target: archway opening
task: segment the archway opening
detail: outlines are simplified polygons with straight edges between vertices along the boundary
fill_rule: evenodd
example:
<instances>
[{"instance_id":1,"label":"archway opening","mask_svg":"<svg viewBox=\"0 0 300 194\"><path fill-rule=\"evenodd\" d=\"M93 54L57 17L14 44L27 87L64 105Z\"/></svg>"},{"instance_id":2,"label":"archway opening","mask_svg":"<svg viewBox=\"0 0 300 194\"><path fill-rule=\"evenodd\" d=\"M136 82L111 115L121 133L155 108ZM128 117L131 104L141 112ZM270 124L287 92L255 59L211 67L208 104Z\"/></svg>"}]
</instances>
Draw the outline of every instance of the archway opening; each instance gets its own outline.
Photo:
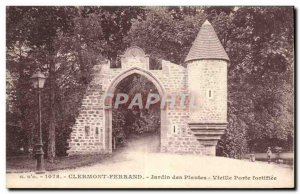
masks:
<instances>
[{"instance_id":1,"label":"archway opening","mask_svg":"<svg viewBox=\"0 0 300 194\"><path fill-rule=\"evenodd\" d=\"M111 139L112 151L124 150L131 151L156 152L160 150L160 144L161 120L160 99L156 102L152 104L149 104L151 95L155 95L159 96L159 92L155 85L146 77L138 73L134 73L124 78L116 85L112 106L112 124ZM119 104L116 106L118 99L118 95L120 95L119 100L123 101L124 95L128 95L128 99L126 103Z\"/></svg>"}]
</instances>

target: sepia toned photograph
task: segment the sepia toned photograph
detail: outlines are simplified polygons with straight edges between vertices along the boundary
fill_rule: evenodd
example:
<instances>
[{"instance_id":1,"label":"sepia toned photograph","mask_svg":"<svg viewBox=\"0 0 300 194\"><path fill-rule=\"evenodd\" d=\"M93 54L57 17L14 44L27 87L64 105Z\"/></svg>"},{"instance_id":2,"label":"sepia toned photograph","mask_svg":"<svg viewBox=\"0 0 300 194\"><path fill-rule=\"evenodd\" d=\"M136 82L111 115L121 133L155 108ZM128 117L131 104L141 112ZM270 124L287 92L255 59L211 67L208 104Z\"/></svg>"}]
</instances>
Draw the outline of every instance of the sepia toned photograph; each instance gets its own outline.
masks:
<instances>
[{"instance_id":1,"label":"sepia toned photograph","mask_svg":"<svg viewBox=\"0 0 300 194\"><path fill-rule=\"evenodd\" d=\"M97 189L229 189L295 189L295 168L294 79L294 51L295 11L293 6L6 6L6 187L10 189L25 188L38 189L43 188L60 189L64 188Z\"/></svg>"}]
</instances>

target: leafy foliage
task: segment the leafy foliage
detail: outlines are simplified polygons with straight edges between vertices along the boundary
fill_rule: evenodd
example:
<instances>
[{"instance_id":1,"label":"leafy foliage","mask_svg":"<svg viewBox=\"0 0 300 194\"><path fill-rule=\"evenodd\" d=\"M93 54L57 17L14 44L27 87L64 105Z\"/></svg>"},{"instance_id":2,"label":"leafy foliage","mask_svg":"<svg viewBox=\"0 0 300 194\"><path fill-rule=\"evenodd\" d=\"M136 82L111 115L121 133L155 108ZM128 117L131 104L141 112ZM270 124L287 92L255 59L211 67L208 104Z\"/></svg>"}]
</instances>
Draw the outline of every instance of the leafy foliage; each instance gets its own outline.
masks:
<instances>
[{"instance_id":1,"label":"leafy foliage","mask_svg":"<svg viewBox=\"0 0 300 194\"><path fill-rule=\"evenodd\" d=\"M264 151L267 146L280 146L287 150L293 149L293 123L294 107L293 96L294 46L294 20L293 9L289 7L195 7L188 7L7 7L7 39L6 46L8 81L7 94L8 114L7 118L8 124L7 131L9 138L18 130L16 139L9 139L8 143L16 140L15 150L24 147L26 151L33 146L37 127L35 92L31 89L30 77L38 66L49 77L44 88L42 98L42 113L45 145L55 142L57 155L64 155L67 148L66 140L70 133L70 128L74 123L82 97L92 77L92 67L105 59L111 59L113 66L117 66L117 58L129 45L134 44L144 49L151 57L155 66L159 67L159 61L163 59L182 64L203 22L207 19L211 22L230 58L228 89L228 129L218 146L218 153L230 157L242 157L244 153L251 151ZM149 87L132 84L132 92L143 90L148 91ZM119 126L128 120L125 114L115 116L120 118ZM139 129L137 125L144 125L138 122L132 121L132 130ZM54 128L56 139L50 141L48 137ZM158 119L146 118L147 124ZM147 84L147 80L139 80L139 83Z\"/></svg>"},{"instance_id":2,"label":"leafy foliage","mask_svg":"<svg viewBox=\"0 0 300 194\"><path fill-rule=\"evenodd\" d=\"M218 153L230 157L242 157L248 150L265 152L268 146L282 145L286 150L291 149L293 133L293 44L293 8L283 7L242 7L238 8L228 7L204 7L192 8L188 7L184 9L179 7L173 8L156 7L148 10L145 21L136 21L133 25L129 34L129 40L133 41L153 55L178 63L182 63L201 25L206 17L211 22L230 58L229 77L228 128L218 146Z\"/></svg>"}]
</instances>

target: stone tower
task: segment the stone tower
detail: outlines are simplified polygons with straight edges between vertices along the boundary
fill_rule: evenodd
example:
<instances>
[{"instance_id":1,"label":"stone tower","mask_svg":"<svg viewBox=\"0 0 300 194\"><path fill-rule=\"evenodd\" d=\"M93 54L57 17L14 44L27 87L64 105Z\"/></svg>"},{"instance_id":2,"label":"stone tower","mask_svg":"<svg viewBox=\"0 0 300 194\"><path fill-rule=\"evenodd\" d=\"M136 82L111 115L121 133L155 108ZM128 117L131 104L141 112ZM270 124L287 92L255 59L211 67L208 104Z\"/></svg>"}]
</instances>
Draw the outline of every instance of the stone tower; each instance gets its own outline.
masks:
<instances>
[{"instance_id":1,"label":"stone tower","mask_svg":"<svg viewBox=\"0 0 300 194\"><path fill-rule=\"evenodd\" d=\"M211 24L206 20L202 26L185 60L185 62L187 69L187 76L189 93L195 98L196 108L190 110L188 123L190 128L194 133L201 144L205 146L208 151L211 155L215 155L216 145L221 136L225 131L227 123L227 68L229 63L229 59Z\"/></svg>"}]
</instances>

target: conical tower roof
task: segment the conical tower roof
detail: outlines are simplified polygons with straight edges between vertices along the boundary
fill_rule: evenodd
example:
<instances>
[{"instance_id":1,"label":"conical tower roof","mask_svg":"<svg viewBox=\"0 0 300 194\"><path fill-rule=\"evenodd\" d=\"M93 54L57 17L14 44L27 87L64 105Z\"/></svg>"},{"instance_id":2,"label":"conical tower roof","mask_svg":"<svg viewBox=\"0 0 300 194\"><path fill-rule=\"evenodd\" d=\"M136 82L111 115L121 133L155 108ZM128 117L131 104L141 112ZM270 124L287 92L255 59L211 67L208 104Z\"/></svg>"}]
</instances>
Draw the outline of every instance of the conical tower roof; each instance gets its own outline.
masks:
<instances>
[{"instance_id":1,"label":"conical tower roof","mask_svg":"<svg viewBox=\"0 0 300 194\"><path fill-rule=\"evenodd\" d=\"M210 23L206 20L202 26L186 58L185 61L186 62L193 60L206 59L220 59L229 61L229 58L220 41L217 36L216 31L215 33L214 29Z\"/></svg>"}]
</instances>

